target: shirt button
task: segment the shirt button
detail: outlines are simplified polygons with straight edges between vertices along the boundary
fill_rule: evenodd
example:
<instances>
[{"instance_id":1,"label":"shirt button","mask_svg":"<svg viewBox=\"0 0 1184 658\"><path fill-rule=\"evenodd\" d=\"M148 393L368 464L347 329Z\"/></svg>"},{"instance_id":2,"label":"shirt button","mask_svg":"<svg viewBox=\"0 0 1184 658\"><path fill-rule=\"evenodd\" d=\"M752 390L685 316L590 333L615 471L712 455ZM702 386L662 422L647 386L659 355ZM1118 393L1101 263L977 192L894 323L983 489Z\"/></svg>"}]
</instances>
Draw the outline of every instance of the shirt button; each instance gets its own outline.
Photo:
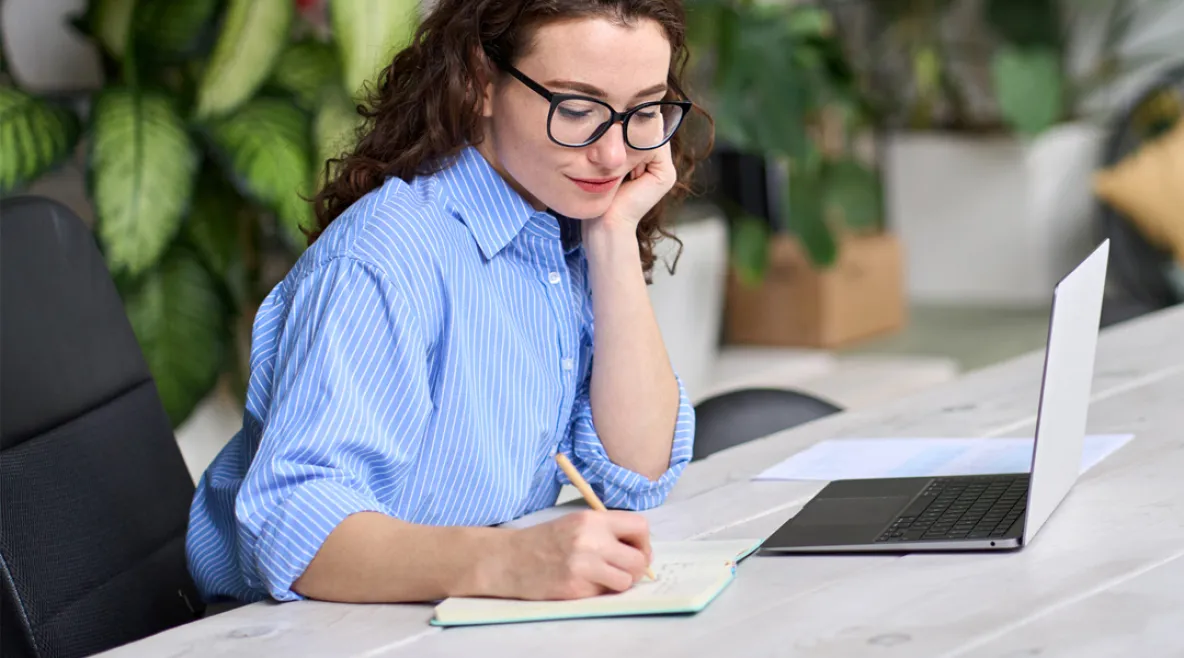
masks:
<instances>
[{"instance_id":1,"label":"shirt button","mask_svg":"<svg viewBox=\"0 0 1184 658\"><path fill-rule=\"evenodd\" d=\"M558 284L561 280L561 275L557 272L550 272L548 278L549 282L552 284Z\"/></svg>"},{"instance_id":2,"label":"shirt button","mask_svg":"<svg viewBox=\"0 0 1184 658\"><path fill-rule=\"evenodd\" d=\"M570 358L564 358L561 363L564 370L571 371L574 367L574 360Z\"/></svg>"}]
</instances>

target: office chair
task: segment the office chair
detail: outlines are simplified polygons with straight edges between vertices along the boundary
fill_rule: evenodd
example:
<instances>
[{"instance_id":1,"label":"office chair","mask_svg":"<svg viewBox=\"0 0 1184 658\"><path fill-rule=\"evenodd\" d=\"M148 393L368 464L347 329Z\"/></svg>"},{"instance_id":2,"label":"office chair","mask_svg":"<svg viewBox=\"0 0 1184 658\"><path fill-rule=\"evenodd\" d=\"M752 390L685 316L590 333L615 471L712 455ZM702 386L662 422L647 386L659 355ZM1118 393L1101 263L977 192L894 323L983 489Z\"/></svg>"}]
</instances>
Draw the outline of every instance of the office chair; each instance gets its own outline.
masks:
<instances>
[{"instance_id":1,"label":"office chair","mask_svg":"<svg viewBox=\"0 0 1184 658\"><path fill-rule=\"evenodd\" d=\"M702 459L719 451L842 411L842 408L822 399L791 390L771 388L749 388L725 392L702 401L695 406L696 429L692 461Z\"/></svg>"},{"instance_id":2,"label":"office chair","mask_svg":"<svg viewBox=\"0 0 1184 658\"><path fill-rule=\"evenodd\" d=\"M119 296L89 228L64 205L34 196L0 200L0 559L1 599L0 650L5 658L24 656L80 657L109 649L197 618L204 609L187 570L184 542L189 507L194 487Z\"/></svg>"}]
</instances>

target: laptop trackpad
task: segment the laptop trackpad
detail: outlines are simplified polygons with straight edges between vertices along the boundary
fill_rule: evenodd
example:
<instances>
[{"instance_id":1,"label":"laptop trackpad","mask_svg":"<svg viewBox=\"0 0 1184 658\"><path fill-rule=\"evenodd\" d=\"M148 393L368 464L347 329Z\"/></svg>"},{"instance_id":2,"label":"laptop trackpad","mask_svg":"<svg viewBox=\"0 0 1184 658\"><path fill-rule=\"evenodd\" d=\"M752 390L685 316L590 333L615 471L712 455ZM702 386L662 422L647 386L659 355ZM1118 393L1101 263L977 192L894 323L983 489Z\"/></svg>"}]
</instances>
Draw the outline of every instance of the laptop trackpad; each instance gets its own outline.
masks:
<instances>
[{"instance_id":1,"label":"laptop trackpad","mask_svg":"<svg viewBox=\"0 0 1184 658\"><path fill-rule=\"evenodd\" d=\"M838 525L883 526L892 520L912 499L908 496L887 496L881 497L823 498L813 500L802 509L792 520L794 526Z\"/></svg>"}]
</instances>

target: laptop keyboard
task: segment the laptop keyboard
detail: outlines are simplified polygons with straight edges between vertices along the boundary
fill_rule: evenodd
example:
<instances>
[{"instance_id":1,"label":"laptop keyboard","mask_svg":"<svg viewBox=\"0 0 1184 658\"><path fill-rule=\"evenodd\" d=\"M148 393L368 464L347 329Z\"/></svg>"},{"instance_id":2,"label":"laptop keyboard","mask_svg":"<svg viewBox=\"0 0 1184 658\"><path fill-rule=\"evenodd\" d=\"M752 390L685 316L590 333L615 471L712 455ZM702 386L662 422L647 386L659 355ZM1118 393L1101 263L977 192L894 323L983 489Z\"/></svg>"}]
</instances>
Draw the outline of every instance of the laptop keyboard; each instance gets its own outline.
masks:
<instances>
[{"instance_id":1,"label":"laptop keyboard","mask_svg":"<svg viewBox=\"0 0 1184 658\"><path fill-rule=\"evenodd\" d=\"M881 542L903 542L953 539L979 539L1003 537L1025 510L1029 477L1027 473L1010 475L940 478L931 483L876 541Z\"/></svg>"}]
</instances>

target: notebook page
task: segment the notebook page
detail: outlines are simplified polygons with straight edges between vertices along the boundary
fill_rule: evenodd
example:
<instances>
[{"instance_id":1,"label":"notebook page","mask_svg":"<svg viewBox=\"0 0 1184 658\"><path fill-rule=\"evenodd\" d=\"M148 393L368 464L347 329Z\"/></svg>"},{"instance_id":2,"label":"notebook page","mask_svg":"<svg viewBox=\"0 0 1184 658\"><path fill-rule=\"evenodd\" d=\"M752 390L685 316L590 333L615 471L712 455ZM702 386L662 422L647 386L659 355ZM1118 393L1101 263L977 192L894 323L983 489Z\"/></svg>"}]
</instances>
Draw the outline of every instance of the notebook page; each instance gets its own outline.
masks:
<instances>
[{"instance_id":1,"label":"notebook page","mask_svg":"<svg viewBox=\"0 0 1184 658\"><path fill-rule=\"evenodd\" d=\"M644 578L627 591L583 599L563 601L530 601L484 598L450 598L436 607L436 618L443 623L493 623L527 620L677 612L701 608L731 580L734 559L751 549L752 541L654 543L653 567L657 580Z\"/></svg>"},{"instance_id":2,"label":"notebook page","mask_svg":"<svg viewBox=\"0 0 1184 658\"><path fill-rule=\"evenodd\" d=\"M655 561L659 559L679 561L713 561L734 562L747 555L755 549L760 542L756 539L740 539L736 540L697 540L685 541L653 542Z\"/></svg>"},{"instance_id":3,"label":"notebook page","mask_svg":"<svg viewBox=\"0 0 1184 658\"><path fill-rule=\"evenodd\" d=\"M450 598L436 607L436 619L448 623L482 622L491 623L533 619L548 619L673 612L697 608L722 588L731 577L731 567L722 564L718 565L675 562L660 564L656 560L653 567L658 580L643 579L628 591L575 600L551 601L527 601L506 599Z\"/></svg>"}]
</instances>

